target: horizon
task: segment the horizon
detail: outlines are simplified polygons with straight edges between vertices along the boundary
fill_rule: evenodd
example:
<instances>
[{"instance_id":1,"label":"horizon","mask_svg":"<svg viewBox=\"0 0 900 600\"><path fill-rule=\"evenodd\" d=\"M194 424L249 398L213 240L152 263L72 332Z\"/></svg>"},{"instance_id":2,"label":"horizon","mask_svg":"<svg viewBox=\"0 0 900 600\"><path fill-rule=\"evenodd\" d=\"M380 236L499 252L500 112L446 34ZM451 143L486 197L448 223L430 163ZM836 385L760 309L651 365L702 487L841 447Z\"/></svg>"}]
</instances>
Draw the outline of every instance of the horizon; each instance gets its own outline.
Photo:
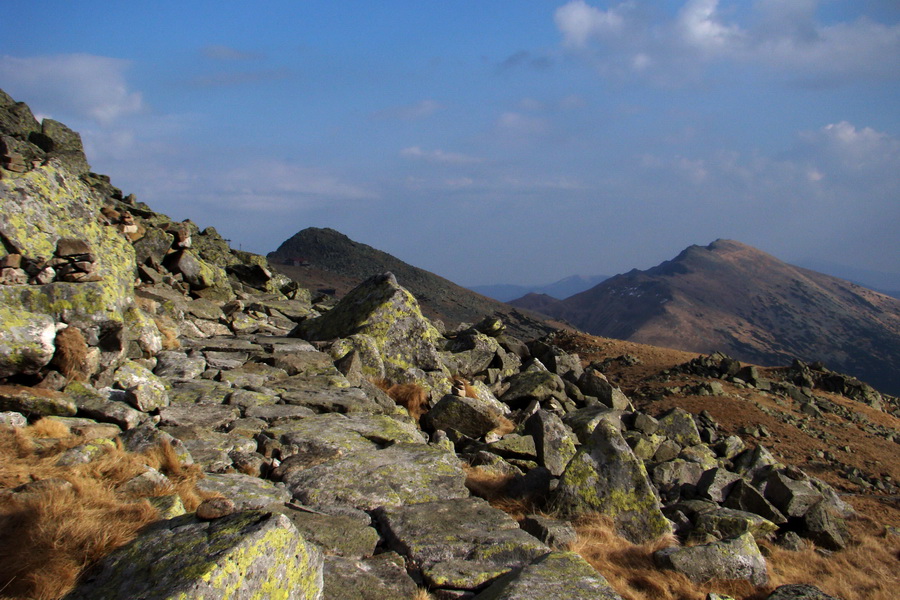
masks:
<instances>
[{"instance_id":1,"label":"horizon","mask_svg":"<svg viewBox=\"0 0 900 600\"><path fill-rule=\"evenodd\" d=\"M575 274L585 277L651 268L686 248L726 237L755 247L791 264L820 263L893 275L900 273L900 7L890 0L810 0L605 2L524 0L490 5L468 2L434 6L407 2L271 2L263 8L200 3L152 5L10 1L0 28L0 87L42 117L57 119L81 134L91 167L157 211L215 228L236 247L264 255L305 227L327 227L468 287L493 284L538 285Z\"/></svg>"}]
</instances>

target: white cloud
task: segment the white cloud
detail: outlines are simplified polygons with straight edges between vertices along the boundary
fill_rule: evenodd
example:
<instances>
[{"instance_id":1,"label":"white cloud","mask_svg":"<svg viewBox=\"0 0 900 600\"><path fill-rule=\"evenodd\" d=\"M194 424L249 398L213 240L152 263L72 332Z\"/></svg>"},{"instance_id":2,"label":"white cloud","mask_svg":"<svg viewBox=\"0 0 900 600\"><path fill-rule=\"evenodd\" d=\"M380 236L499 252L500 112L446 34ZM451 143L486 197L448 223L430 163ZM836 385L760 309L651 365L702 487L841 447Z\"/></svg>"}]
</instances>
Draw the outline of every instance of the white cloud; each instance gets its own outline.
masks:
<instances>
[{"instance_id":1,"label":"white cloud","mask_svg":"<svg viewBox=\"0 0 900 600\"><path fill-rule=\"evenodd\" d=\"M518 112L509 111L501 114L497 122L498 128L503 131L515 135L523 135L527 136L546 133L548 129L548 124L544 119L523 114Z\"/></svg>"},{"instance_id":2,"label":"white cloud","mask_svg":"<svg viewBox=\"0 0 900 600\"><path fill-rule=\"evenodd\" d=\"M123 117L141 112L144 108L141 92L130 90L125 78L125 72L130 65L130 61L87 54L68 54L50 56L30 57L0 56L0 78L4 83L4 88L18 99L26 99L30 105L39 106L43 112L64 117L69 115L92 120L104 126L108 126Z\"/></svg>"},{"instance_id":3,"label":"white cloud","mask_svg":"<svg viewBox=\"0 0 900 600\"><path fill-rule=\"evenodd\" d=\"M557 26L563 34L565 43L572 47L584 47L591 38L620 32L624 25L624 19L620 10L629 6L632 2L625 2L615 7L605 11L589 5L583 0L572 0L556 10L554 17Z\"/></svg>"},{"instance_id":4,"label":"white cloud","mask_svg":"<svg viewBox=\"0 0 900 600\"><path fill-rule=\"evenodd\" d=\"M440 149L426 150L418 146L412 146L401 150L400 155L407 158L418 159L424 160L428 162L446 164L469 164L481 162L481 159L460 153L448 152Z\"/></svg>"},{"instance_id":5,"label":"white cloud","mask_svg":"<svg viewBox=\"0 0 900 600\"><path fill-rule=\"evenodd\" d=\"M836 82L865 78L900 79L900 24L886 24L864 17L832 23L822 22L817 13L821 0L760 0L754 3L743 22L727 21L718 0L687 0L673 16L636 7L633 1L620 2L603 11L581 0L573 0L556 10L555 20L564 45L590 59L600 73L648 76L671 84L675 72L696 70L714 61L760 66L767 71L805 82Z\"/></svg>"},{"instance_id":6,"label":"white cloud","mask_svg":"<svg viewBox=\"0 0 900 600\"><path fill-rule=\"evenodd\" d=\"M444 108L443 104L431 99L426 99L415 103L391 107L373 113L373 117L378 119L393 120L416 120L428 117Z\"/></svg>"}]
</instances>

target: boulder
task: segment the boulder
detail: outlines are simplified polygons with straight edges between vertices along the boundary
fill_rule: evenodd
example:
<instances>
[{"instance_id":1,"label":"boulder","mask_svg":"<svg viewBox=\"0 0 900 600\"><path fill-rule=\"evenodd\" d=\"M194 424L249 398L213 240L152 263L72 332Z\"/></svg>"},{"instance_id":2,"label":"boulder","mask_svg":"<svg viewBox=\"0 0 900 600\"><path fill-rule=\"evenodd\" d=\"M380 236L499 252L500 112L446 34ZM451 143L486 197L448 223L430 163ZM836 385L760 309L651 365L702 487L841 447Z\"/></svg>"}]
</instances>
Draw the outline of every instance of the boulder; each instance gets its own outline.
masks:
<instances>
[{"instance_id":1,"label":"boulder","mask_svg":"<svg viewBox=\"0 0 900 600\"><path fill-rule=\"evenodd\" d=\"M469 493L464 484L465 475L456 456L425 444L397 443L384 449L370 448L357 450L305 469L289 473L284 480L296 499L307 505L345 505L365 510L382 507L467 497Z\"/></svg>"},{"instance_id":2,"label":"boulder","mask_svg":"<svg viewBox=\"0 0 900 600\"><path fill-rule=\"evenodd\" d=\"M556 550L567 550L577 541L578 535L574 528L569 522L551 518L541 515L533 514L525 517L521 522L522 529Z\"/></svg>"},{"instance_id":3,"label":"boulder","mask_svg":"<svg viewBox=\"0 0 900 600\"><path fill-rule=\"evenodd\" d=\"M585 395L595 397L603 404L609 408L616 410L628 410L631 405L629 400L619 388L612 385L603 373L596 369L590 368L582 373L578 380L577 384L579 388Z\"/></svg>"},{"instance_id":4,"label":"boulder","mask_svg":"<svg viewBox=\"0 0 900 600\"><path fill-rule=\"evenodd\" d=\"M585 444L581 447L566 468L551 499L553 507L563 515L571 517L596 512L609 516L620 533L632 542L643 543L671 532L670 524L661 511L659 502L650 483L642 461L636 458L617 429L607 421L601 421Z\"/></svg>"},{"instance_id":5,"label":"boulder","mask_svg":"<svg viewBox=\"0 0 900 600\"><path fill-rule=\"evenodd\" d=\"M702 443L699 432L692 415L683 409L678 408L674 408L661 417L658 421L660 431L669 439L684 447L694 446Z\"/></svg>"},{"instance_id":6,"label":"boulder","mask_svg":"<svg viewBox=\"0 0 900 600\"><path fill-rule=\"evenodd\" d=\"M284 487L280 487L266 480L241 473L210 474L197 482L197 489L206 494L218 495L233 502L236 510L257 510L281 505L290 500L290 494Z\"/></svg>"},{"instance_id":7,"label":"boulder","mask_svg":"<svg viewBox=\"0 0 900 600\"><path fill-rule=\"evenodd\" d=\"M532 536L521 530L515 520L501 510L493 508L485 501L478 498L461 498L421 504L380 508L374 513L390 548L406 556L410 562L421 570L425 579L434 587L472 590L513 569L527 564L550 551L548 547Z\"/></svg>"},{"instance_id":8,"label":"boulder","mask_svg":"<svg viewBox=\"0 0 900 600\"><path fill-rule=\"evenodd\" d=\"M380 538L378 533L371 525L369 515L361 511L357 514L322 507L318 510L307 509L289 503L281 510L292 522L306 539L322 548L327 554L356 559L361 559L373 556L376 546Z\"/></svg>"},{"instance_id":9,"label":"boulder","mask_svg":"<svg viewBox=\"0 0 900 600\"><path fill-rule=\"evenodd\" d=\"M417 301L410 293L399 285L393 274L385 273L366 280L345 296L336 306L321 317L305 321L298 326L295 333L307 340L321 340L347 337L356 334L364 334L374 339L389 379L406 382L408 369L417 368L427 371L441 370L442 366L435 344L442 339L441 335L422 314Z\"/></svg>"},{"instance_id":10,"label":"boulder","mask_svg":"<svg viewBox=\"0 0 900 600\"><path fill-rule=\"evenodd\" d=\"M574 436L566 427L557 415L540 409L525 422L525 429L533 438L539 464L547 469L555 477L562 475L566 466L575 454L576 450Z\"/></svg>"},{"instance_id":11,"label":"boulder","mask_svg":"<svg viewBox=\"0 0 900 600\"><path fill-rule=\"evenodd\" d=\"M54 342L57 330L55 321L48 316L31 312L17 306L0 305L0 374L0 378L20 373L25 374L35 374L50 362L54 355L55 349Z\"/></svg>"},{"instance_id":12,"label":"boulder","mask_svg":"<svg viewBox=\"0 0 900 600\"><path fill-rule=\"evenodd\" d=\"M541 557L517 571L501 578L475 597L474 600L529 600L547 598L558 600L621 600L621 596L611 587L607 580L579 555L571 552L552 552Z\"/></svg>"},{"instance_id":13,"label":"boulder","mask_svg":"<svg viewBox=\"0 0 900 600\"><path fill-rule=\"evenodd\" d=\"M403 558L393 552L386 552L374 557L361 559L336 556L325 557L324 578L324 598L331 600L392 600L412 598L416 595L417 585L407 573Z\"/></svg>"},{"instance_id":14,"label":"boulder","mask_svg":"<svg viewBox=\"0 0 900 600\"><path fill-rule=\"evenodd\" d=\"M768 582L768 576L766 562L750 533L746 533L738 537L702 545L687 547L669 547L654 553L654 560L662 568L674 570L683 574L693 581L698 583L713 579L745 579L755 586L762 586Z\"/></svg>"},{"instance_id":15,"label":"boulder","mask_svg":"<svg viewBox=\"0 0 900 600\"><path fill-rule=\"evenodd\" d=\"M174 600L178 598L204 598L208 600L259 597L298 600L318 600L322 597L323 577L323 558L320 550L306 542L285 515L248 511L209 521L198 521L191 514L160 522L144 530L138 538L108 555L65 600L106 598L142 598L146 600Z\"/></svg>"},{"instance_id":16,"label":"boulder","mask_svg":"<svg viewBox=\"0 0 900 600\"><path fill-rule=\"evenodd\" d=\"M508 381L509 387L506 392L501 395L500 400L505 403L514 406L525 405L533 399L542 404L552 399L563 400L565 396L565 387L561 377L546 370L535 369L523 371L512 376Z\"/></svg>"},{"instance_id":17,"label":"boulder","mask_svg":"<svg viewBox=\"0 0 900 600\"><path fill-rule=\"evenodd\" d=\"M143 412L149 412L169 405L169 398L165 383L145 367L133 361L128 361L117 369L114 376L114 380L116 387L126 392L125 399L131 406Z\"/></svg>"},{"instance_id":18,"label":"boulder","mask_svg":"<svg viewBox=\"0 0 900 600\"><path fill-rule=\"evenodd\" d=\"M424 424L435 430L446 430L453 429L473 438L479 438L509 422L495 407L479 399L452 395L446 395L430 409L423 418Z\"/></svg>"},{"instance_id":19,"label":"boulder","mask_svg":"<svg viewBox=\"0 0 900 600\"><path fill-rule=\"evenodd\" d=\"M66 394L50 390L13 385L0 385L0 411L12 411L35 417L56 415L61 416L74 416L77 411L75 402Z\"/></svg>"}]
</instances>

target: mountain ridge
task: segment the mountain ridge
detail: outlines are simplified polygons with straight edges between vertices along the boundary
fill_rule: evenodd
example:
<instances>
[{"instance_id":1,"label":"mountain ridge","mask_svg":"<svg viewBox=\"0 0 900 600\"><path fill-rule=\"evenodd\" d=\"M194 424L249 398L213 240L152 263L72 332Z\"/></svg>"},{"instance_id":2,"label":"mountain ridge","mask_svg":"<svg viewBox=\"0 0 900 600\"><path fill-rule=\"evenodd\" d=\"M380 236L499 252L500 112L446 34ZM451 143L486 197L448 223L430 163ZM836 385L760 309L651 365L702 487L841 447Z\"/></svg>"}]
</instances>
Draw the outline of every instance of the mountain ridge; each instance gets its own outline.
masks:
<instances>
[{"instance_id":1,"label":"mountain ridge","mask_svg":"<svg viewBox=\"0 0 900 600\"><path fill-rule=\"evenodd\" d=\"M539 311L566 321L591 334L699 352L722 351L758 364L779 364L798 358L809 362L824 361L831 367L852 374L892 394L900 392L900 301L888 296L838 278L788 264L753 247L731 240L720 239L706 246L689 246L674 258L642 272L635 269L557 303L546 303L539 308L532 298L511 302L512 306Z\"/></svg>"}]
</instances>

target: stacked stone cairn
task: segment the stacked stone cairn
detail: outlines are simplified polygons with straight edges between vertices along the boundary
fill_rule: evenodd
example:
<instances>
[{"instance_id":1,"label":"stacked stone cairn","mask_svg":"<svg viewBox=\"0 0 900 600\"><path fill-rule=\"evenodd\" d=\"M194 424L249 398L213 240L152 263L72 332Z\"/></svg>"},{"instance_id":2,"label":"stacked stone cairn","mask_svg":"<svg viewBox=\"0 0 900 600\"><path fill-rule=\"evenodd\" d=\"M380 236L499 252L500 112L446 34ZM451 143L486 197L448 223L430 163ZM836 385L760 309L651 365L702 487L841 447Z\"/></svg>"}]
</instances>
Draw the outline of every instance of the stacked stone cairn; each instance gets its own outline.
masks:
<instances>
[{"instance_id":1,"label":"stacked stone cairn","mask_svg":"<svg viewBox=\"0 0 900 600\"><path fill-rule=\"evenodd\" d=\"M497 317L447 330L423 317L417 302L389 272L374 275L336 303L319 299L271 269L263 257L233 250L214 230L171 221L90 171L75 133L49 119L39 125L26 107L0 92L2 286L0 297L0 425L17 426L48 417L139 452L166 440L185 464L197 464L205 474L198 487L222 499L188 515L174 497L150 498L164 517L100 563L68 598L252 597L354 599L411 598L419 586L441 599L620 598L604 578L569 547L575 536L569 520L598 513L609 517L621 535L638 544L674 532L698 545L666 548L656 555L661 568L679 570L695 581L718 578L767 583L766 563L755 541L775 537L796 545L799 535L829 549L845 545L848 507L827 484L778 462L762 445L747 449L739 437L723 435L711 418L677 409L657 418L636 410L598 365L588 365L545 340L524 342L507 335ZM464 462L509 478L508 495L528 499L555 518L534 514L521 523L468 492ZM427 411L418 423L373 382L419 385L428 396ZM60 337L66 331L79 331L87 351L62 361ZM150 471L132 485L158 489L166 476ZM92 460L87 448L74 448L74 460Z\"/></svg>"}]
</instances>

